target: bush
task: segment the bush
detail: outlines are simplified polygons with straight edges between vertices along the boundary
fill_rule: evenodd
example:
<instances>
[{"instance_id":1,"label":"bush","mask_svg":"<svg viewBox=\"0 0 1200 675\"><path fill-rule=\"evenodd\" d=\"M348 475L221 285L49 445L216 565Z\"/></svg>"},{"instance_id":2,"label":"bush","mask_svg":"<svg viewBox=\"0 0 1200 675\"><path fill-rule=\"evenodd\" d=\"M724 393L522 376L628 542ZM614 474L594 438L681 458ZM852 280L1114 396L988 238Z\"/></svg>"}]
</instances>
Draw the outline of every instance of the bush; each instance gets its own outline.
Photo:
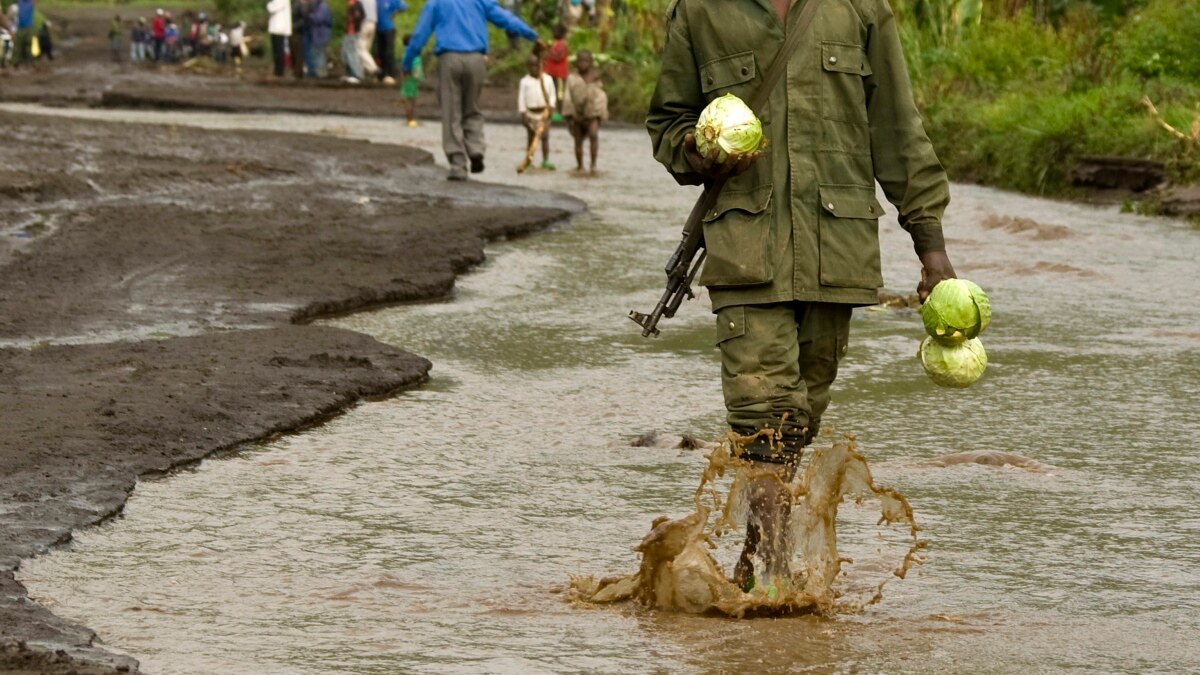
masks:
<instances>
[{"instance_id":1,"label":"bush","mask_svg":"<svg viewBox=\"0 0 1200 675\"><path fill-rule=\"evenodd\" d=\"M1126 70L1147 79L1166 77L1188 78L1200 82L1200 0L1157 0L1131 15L1117 43L1121 66Z\"/></svg>"},{"instance_id":2,"label":"bush","mask_svg":"<svg viewBox=\"0 0 1200 675\"><path fill-rule=\"evenodd\" d=\"M930 135L952 177L1035 193L1060 194L1071 192L1067 174L1081 156L1116 155L1160 160L1167 164L1170 176L1177 182L1196 182L1200 176L1193 148L1167 134L1149 116L1141 98L1149 96L1172 125L1189 130L1200 98L1200 39L1200 0L1150 0L1143 9L1115 22L1106 22L1102 13L1088 6L1065 12L1056 27L1036 24L1028 14L1009 20L994 20L968 32L954 49L912 51L914 83ZM905 35L906 45L921 44L921 36Z\"/></svg>"}]
</instances>

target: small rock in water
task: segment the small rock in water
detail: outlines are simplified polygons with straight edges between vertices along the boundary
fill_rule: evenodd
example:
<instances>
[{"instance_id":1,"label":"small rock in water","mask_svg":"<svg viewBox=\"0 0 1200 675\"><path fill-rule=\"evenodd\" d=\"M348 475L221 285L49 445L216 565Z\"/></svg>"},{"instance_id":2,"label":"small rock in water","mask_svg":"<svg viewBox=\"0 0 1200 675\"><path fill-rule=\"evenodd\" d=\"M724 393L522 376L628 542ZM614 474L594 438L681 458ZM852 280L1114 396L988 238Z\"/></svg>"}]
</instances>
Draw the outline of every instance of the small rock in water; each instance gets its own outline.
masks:
<instances>
[{"instance_id":1,"label":"small rock in water","mask_svg":"<svg viewBox=\"0 0 1200 675\"><path fill-rule=\"evenodd\" d=\"M634 447L649 447L667 449L683 449L688 450L703 449L713 447L714 443L708 443L688 434L678 437L660 434L657 430L652 430L641 435L630 441L629 446Z\"/></svg>"},{"instance_id":2,"label":"small rock in water","mask_svg":"<svg viewBox=\"0 0 1200 675\"><path fill-rule=\"evenodd\" d=\"M641 435L633 439L630 443L630 447L658 447L659 434L656 430L652 430Z\"/></svg>"},{"instance_id":3,"label":"small rock in water","mask_svg":"<svg viewBox=\"0 0 1200 675\"><path fill-rule=\"evenodd\" d=\"M1012 467L1040 473L1049 473L1054 467L1018 454L991 450L978 450L944 455L922 462L925 466L948 467L967 464L974 464L995 467Z\"/></svg>"},{"instance_id":4,"label":"small rock in water","mask_svg":"<svg viewBox=\"0 0 1200 675\"><path fill-rule=\"evenodd\" d=\"M898 293L884 289L878 290L878 306L892 309L919 308L921 303L918 295L914 293L910 294Z\"/></svg>"}]
</instances>

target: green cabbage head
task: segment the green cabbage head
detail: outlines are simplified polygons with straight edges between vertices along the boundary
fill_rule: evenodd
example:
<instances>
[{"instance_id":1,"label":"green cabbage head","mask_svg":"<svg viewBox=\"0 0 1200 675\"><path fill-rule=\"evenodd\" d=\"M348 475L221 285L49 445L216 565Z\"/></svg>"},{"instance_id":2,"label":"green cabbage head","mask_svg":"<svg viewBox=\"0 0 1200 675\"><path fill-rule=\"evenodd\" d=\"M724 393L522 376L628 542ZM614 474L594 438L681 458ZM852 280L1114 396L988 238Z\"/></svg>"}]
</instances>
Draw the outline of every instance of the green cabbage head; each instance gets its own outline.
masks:
<instances>
[{"instance_id":1,"label":"green cabbage head","mask_svg":"<svg viewBox=\"0 0 1200 675\"><path fill-rule=\"evenodd\" d=\"M918 357L922 363L927 374L935 384L945 387L960 388L968 387L981 377L987 367L987 356L981 341L977 339L969 339L959 344L947 345L927 336L921 344L918 353Z\"/></svg>"},{"instance_id":2,"label":"green cabbage head","mask_svg":"<svg viewBox=\"0 0 1200 675\"><path fill-rule=\"evenodd\" d=\"M702 155L707 155L715 147L718 151L718 161L723 162L730 153L746 154L758 151L762 147L764 140L761 123L750 108L739 98L732 94L726 94L715 99L706 106L700 115L695 130L695 138L697 149Z\"/></svg>"},{"instance_id":3,"label":"green cabbage head","mask_svg":"<svg viewBox=\"0 0 1200 675\"><path fill-rule=\"evenodd\" d=\"M977 284L963 279L944 279L936 285L921 308L921 314L928 335L945 344L957 344L977 337L989 324L992 312L989 298Z\"/></svg>"}]
</instances>

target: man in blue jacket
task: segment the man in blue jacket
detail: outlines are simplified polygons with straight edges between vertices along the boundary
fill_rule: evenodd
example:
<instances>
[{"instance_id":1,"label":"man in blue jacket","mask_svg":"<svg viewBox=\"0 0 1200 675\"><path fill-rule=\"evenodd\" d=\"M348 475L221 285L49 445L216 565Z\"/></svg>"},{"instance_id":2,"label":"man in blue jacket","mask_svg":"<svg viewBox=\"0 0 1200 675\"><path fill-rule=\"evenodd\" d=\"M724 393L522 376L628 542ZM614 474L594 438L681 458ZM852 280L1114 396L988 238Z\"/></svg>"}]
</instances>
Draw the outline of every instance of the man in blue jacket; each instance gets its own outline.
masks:
<instances>
[{"instance_id":1,"label":"man in blue jacket","mask_svg":"<svg viewBox=\"0 0 1200 675\"><path fill-rule=\"evenodd\" d=\"M332 14L326 0L310 0L305 23L305 52L304 56L309 78L324 78L326 69L326 49L331 37L331 32L333 21Z\"/></svg>"},{"instance_id":2,"label":"man in blue jacket","mask_svg":"<svg viewBox=\"0 0 1200 675\"><path fill-rule=\"evenodd\" d=\"M423 8L404 56L403 70L406 75L411 72L413 60L420 54L431 35L437 34L435 53L438 58L438 95L441 108L443 147L451 168L448 176L450 180L466 180L468 159L471 173L483 172L485 145L482 115L478 103L485 77L488 46L487 22L539 44L537 33L517 17L499 6L496 0L429 0Z\"/></svg>"},{"instance_id":3,"label":"man in blue jacket","mask_svg":"<svg viewBox=\"0 0 1200 675\"><path fill-rule=\"evenodd\" d=\"M32 63L33 59L32 52L32 45L35 34L35 12L33 0L18 0L17 4L18 8L16 25L15 62L16 67Z\"/></svg>"}]
</instances>

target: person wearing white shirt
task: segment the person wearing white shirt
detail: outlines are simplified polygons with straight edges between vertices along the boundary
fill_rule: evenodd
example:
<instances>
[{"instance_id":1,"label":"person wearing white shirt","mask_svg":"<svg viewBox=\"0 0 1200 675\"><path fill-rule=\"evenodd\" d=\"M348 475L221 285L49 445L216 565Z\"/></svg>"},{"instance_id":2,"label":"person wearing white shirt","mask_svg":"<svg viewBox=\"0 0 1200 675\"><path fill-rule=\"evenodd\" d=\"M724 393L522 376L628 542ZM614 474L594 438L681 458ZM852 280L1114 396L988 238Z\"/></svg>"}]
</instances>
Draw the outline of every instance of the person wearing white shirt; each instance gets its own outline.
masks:
<instances>
[{"instance_id":1,"label":"person wearing white shirt","mask_svg":"<svg viewBox=\"0 0 1200 675\"><path fill-rule=\"evenodd\" d=\"M276 78L282 78L284 71L284 45L292 33L292 10L290 0L270 0L266 7L269 14L268 31L270 35L274 65L274 74Z\"/></svg>"},{"instance_id":2,"label":"person wearing white shirt","mask_svg":"<svg viewBox=\"0 0 1200 675\"><path fill-rule=\"evenodd\" d=\"M518 110L527 132L527 146L531 146L539 132L543 158L541 167L546 170L554 170L555 166L549 161L550 147L549 142L550 116L556 107L556 88L552 77L544 72L539 55L530 55L528 59L529 74L520 79L518 91Z\"/></svg>"},{"instance_id":3,"label":"person wearing white shirt","mask_svg":"<svg viewBox=\"0 0 1200 675\"><path fill-rule=\"evenodd\" d=\"M363 10L363 19L357 35L357 42L356 47L362 71L368 76L375 76L380 70L372 54L372 48L374 44L378 17L378 9L377 0L359 0Z\"/></svg>"}]
</instances>

